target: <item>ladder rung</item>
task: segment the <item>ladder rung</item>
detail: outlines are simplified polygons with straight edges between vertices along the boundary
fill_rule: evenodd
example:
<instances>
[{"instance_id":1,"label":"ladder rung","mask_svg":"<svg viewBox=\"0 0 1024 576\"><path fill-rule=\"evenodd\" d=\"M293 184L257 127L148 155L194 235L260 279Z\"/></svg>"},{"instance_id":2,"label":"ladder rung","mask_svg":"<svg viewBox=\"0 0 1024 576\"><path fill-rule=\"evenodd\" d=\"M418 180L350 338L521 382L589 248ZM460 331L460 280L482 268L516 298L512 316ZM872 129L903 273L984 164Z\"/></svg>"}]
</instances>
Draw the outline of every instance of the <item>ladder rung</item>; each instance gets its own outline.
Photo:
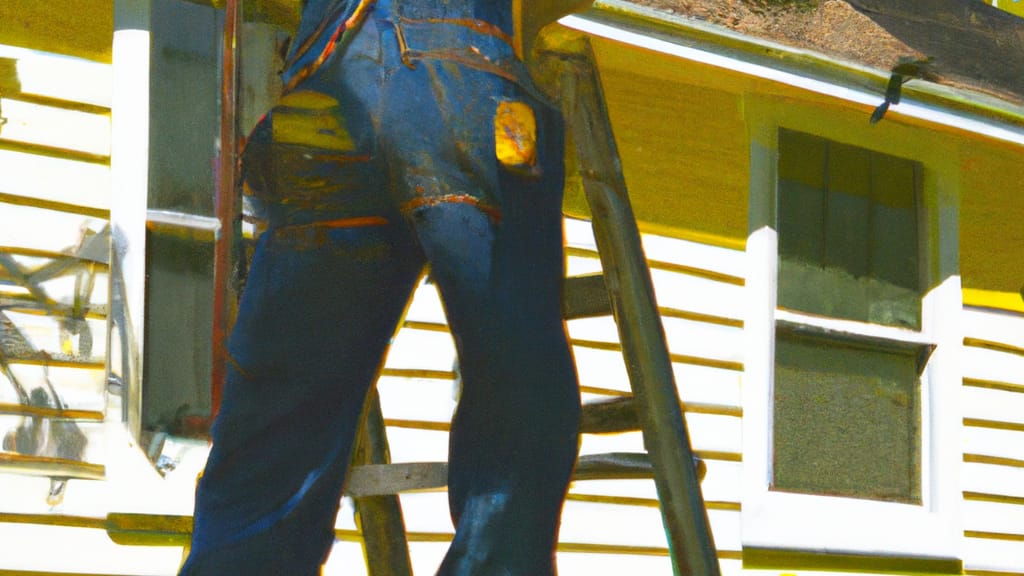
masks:
<instances>
[{"instance_id":1,"label":"ladder rung","mask_svg":"<svg viewBox=\"0 0 1024 576\"><path fill-rule=\"evenodd\" d=\"M603 273L566 277L562 295L563 315L564 319L572 319L608 315L612 313L611 303L605 283Z\"/></svg>"},{"instance_id":2,"label":"ladder rung","mask_svg":"<svg viewBox=\"0 0 1024 576\"><path fill-rule=\"evenodd\" d=\"M124 513L109 513L105 523L108 535L116 544L127 545L164 546L179 546L188 545L192 531L193 519L189 516L161 515Z\"/></svg>"},{"instance_id":3,"label":"ladder rung","mask_svg":"<svg viewBox=\"0 0 1024 576\"><path fill-rule=\"evenodd\" d=\"M610 479L653 478L654 469L648 453L614 452L581 456L578 460L573 479L575 481L585 480ZM703 479L706 472L706 465L701 459L694 457L698 481Z\"/></svg>"},{"instance_id":4,"label":"ladder rung","mask_svg":"<svg viewBox=\"0 0 1024 576\"><path fill-rule=\"evenodd\" d=\"M416 462L415 463L373 464L355 466L351 471L345 493L352 497L378 496L407 492L442 489L447 486L447 462ZM605 453L581 456L578 460L573 480L653 478L653 467L646 453ZM698 469L698 477L703 478L705 464L696 458Z\"/></svg>"},{"instance_id":5,"label":"ladder rung","mask_svg":"<svg viewBox=\"0 0 1024 576\"><path fill-rule=\"evenodd\" d=\"M387 495L413 491L445 488L447 484L447 472L448 466L446 462L414 462L414 463L368 464L354 466L350 473L345 491L347 496L356 497Z\"/></svg>"},{"instance_id":6,"label":"ladder rung","mask_svg":"<svg viewBox=\"0 0 1024 576\"><path fill-rule=\"evenodd\" d=\"M653 478L653 468L647 453L636 453L615 452L580 456L578 460L573 479L578 480L613 479L644 478Z\"/></svg>"},{"instance_id":7,"label":"ladder rung","mask_svg":"<svg viewBox=\"0 0 1024 576\"><path fill-rule=\"evenodd\" d=\"M641 428L635 402L633 396L625 396L608 400L588 403L583 406L581 417L580 433L616 433L640 430Z\"/></svg>"}]
</instances>

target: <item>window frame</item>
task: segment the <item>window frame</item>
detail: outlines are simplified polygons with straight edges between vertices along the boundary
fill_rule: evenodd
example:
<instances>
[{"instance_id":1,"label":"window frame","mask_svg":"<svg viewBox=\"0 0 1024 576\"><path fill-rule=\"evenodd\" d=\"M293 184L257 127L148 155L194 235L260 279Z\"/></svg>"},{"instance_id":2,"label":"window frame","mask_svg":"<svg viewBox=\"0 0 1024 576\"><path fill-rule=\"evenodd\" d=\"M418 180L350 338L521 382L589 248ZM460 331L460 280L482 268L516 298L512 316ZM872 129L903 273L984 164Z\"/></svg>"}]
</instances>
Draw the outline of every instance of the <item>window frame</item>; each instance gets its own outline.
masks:
<instances>
[{"instance_id":1,"label":"window frame","mask_svg":"<svg viewBox=\"0 0 1024 576\"><path fill-rule=\"evenodd\" d=\"M958 149L936 137L922 145L926 131L891 120L871 127L862 111L805 105L781 97L750 96L744 106L751 132L750 229L747 246L748 270L745 321L748 354L744 372L743 405L743 452L744 472L741 515L744 550L787 550L821 554L849 554L906 558L961 558L959 461L961 420L957 396L961 377L958 359L961 337L962 298L958 269ZM778 183L779 132L785 128L919 162L922 167L920 230L922 267L929 288L922 298L921 330L823 317L777 308L779 254L776 215ZM864 499L772 491L772 398L776 322L842 337L927 349L926 363L920 372L921 434L921 505Z\"/></svg>"}]
</instances>

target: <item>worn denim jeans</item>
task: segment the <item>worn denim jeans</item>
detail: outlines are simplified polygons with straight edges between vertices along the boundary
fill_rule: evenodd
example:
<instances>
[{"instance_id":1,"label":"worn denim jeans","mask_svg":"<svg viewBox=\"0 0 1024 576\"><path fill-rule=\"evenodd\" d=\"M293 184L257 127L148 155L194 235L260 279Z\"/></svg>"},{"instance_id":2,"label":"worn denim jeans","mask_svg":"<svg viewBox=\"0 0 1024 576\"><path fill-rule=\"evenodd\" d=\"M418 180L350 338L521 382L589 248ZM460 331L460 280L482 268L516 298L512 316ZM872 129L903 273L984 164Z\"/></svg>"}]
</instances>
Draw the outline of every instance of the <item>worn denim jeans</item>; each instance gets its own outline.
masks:
<instances>
[{"instance_id":1,"label":"worn denim jeans","mask_svg":"<svg viewBox=\"0 0 1024 576\"><path fill-rule=\"evenodd\" d=\"M207 466L198 486L191 554L181 574L316 575L334 540L333 530L363 403L413 289L426 267L439 289L458 352L463 388L450 433L449 501L457 532L439 574L551 576L561 508L577 452L580 393L559 304L564 266L561 212L564 144L561 115L539 96L500 30L457 18L406 18L381 1L347 45L285 95L250 135L242 161L246 185L267 226L258 241L231 338L229 369ZM513 109L511 120L495 117Z\"/></svg>"}]
</instances>

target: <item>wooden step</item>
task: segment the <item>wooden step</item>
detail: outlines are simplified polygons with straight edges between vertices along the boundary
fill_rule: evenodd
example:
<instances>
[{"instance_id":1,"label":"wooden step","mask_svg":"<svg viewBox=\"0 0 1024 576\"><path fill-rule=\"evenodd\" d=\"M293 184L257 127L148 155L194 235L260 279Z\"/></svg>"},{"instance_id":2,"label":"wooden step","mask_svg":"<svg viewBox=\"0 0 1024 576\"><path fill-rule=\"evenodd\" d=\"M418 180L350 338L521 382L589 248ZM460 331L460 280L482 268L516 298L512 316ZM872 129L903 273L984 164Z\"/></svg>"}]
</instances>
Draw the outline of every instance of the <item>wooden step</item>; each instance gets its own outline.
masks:
<instances>
[{"instance_id":1,"label":"wooden step","mask_svg":"<svg viewBox=\"0 0 1024 576\"><path fill-rule=\"evenodd\" d=\"M607 315L612 314L612 308L603 273L566 277L562 295L563 315L564 319L574 319Z\"/></svg>"},{"instance_id":2,"label":"wooden step","mask_svg":"<svg viewBox=\"0 0 1024 576\"><path fill-rule=\"evenodd\" d=\"M583 406L580 425L580 432L590 434L617 433L641 430L636 404L632 395L602 401L590 402Z\"/></svg>"},{"instance_id":3,"label":"wooden step","mask_svg":"<svg viewBox=\"0 0 1024 576\"><path fill-rule=\"evenodd\" d=\"M448 466L446 462L412 462L404 463L363 465L354 467L349 476L346 494L353 497L374 496L443 489L447 486ZM630 453L616 452L581 456L578 460L572 480L653 478L653 467L646 453ZM705 465L697 459L698 476L703 478Z\"/></svg>"}]
</instances>

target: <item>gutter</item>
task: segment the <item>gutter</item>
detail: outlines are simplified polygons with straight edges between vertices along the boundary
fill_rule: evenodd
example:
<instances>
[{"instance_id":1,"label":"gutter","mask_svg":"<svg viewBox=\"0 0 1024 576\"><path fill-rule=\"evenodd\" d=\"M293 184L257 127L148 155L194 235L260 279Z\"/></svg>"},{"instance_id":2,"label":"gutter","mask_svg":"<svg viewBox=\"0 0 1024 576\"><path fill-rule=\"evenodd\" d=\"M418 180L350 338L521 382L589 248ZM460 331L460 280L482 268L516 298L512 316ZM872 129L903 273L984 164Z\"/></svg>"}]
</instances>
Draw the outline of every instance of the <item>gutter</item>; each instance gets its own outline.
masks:
<instances>
[{"instance_id":1,"label":"gutter","mask_svg":"<svg viewBox=\"0 0 1024 576\"><path fill-rule=\"evenodd\" d=\"M740 34L721 27L618 0L598 0L592 9L581 14L568 16L558 21L564 26L599 37L815 92L873 108L883 102L890 72L826 56L822 54ZM1024 146L1024 107L986 94L914 79L903 87L901 102L893 106L889 112L973 133L1019 146Z\"/></svg>"}]
</instances>

